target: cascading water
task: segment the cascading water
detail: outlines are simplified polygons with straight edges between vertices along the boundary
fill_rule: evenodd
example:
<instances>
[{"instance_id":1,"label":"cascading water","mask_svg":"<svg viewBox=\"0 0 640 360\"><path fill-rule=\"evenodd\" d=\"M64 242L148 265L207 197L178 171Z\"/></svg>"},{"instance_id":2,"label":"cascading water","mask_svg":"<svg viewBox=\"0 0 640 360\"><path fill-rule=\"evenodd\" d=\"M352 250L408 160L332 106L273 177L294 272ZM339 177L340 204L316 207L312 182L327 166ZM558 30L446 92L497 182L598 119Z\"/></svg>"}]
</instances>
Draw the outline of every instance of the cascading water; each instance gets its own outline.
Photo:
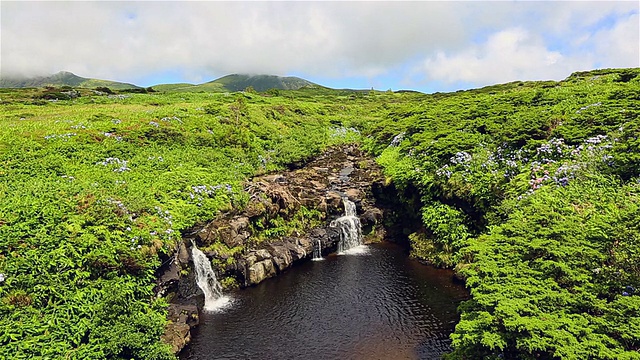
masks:
<instances>
[{"instance_id":1,"label":"cascading water","mask_svg":"<svg viewBox=\"0 0 640 360\"><path fill-rule=\"evenodd\" d=\"M324 260L322 256L322 247L321 242L318 238L317 242L316 246L315 246L312 260L315 261L317 261Z\"/></svg>"},{"instance_id":2,"label":"cascading water","mask_svg":"<svg viewBox=\"0 0 640 360\"><path fill-rule=\"evenodd\" d=\"M356 206L357 205L344 196L343 201L345 209L345 215L331 222L330 226L338 228L340 231L340 240L338 246L338 253L340 254L345 252L348 250L362 245L362 238L360 221L356 214Z\"/></svg>"},{"instance_id":3,"label":"cascading water","mask_svg":"<svg viewBox=\"0 0 640 360\"><path fill-rule=\"evenodd\" d=\"M221 286L217 279L213 270L212 271L211 263L204 253L198 249L194 243L192 243L192 254L194 265L196 272L196 282L198 286L203 292L205 296L205 301L204 310L210 311L214 311L219 309L228 303L229 299L223 295Z\"/></svg>"}]
</instances>

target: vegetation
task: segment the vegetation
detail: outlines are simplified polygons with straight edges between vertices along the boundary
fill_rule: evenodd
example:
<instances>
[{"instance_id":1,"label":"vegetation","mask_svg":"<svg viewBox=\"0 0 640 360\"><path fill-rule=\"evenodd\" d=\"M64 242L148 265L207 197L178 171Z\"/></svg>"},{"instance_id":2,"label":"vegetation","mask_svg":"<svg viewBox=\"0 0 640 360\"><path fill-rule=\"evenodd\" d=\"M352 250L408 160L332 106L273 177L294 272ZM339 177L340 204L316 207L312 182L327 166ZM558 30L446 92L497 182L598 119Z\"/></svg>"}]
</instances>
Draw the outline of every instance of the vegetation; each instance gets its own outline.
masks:
<instances>
[{"instance_id":1,"label":"vegetation","mask_svg":"<svg viewBox=\"0 0 640 360\"><path fill-rule=\"evenodd\" d=\"M90 90L78 89L79 97L42 99L41 94L66 91L62 89L6 90L0 94L3 101L0 128L0 325L0 358L124 358L157 359L173 357L159 340L165 322L164 301L153 296L154 271L160 264L158 254L172 252L181 232L225 209L242 206L247 200L241 181L255 174L278 170L290 163L311 157L327 146L349 140L350 132L341 132L334 124L347 123L349 115L333 111L338 105L279 97L193 93L176 95L140 94L97 94Z\"/></svg>"},{"instance_id":2,"label":"vegetation","mask_svg":"<svg viewBox=\"0 0 640 360\"><path fill-rule=\"evenodd\" d=\"M230 207L242 208L247 201L242 180L308 160L330 145L359 141L379 162L406 202L416 197L421 223L410 237L412 255L440 266L454 267L465 277L473 298L461 306L461 320L452 336L454 349L449 359L504 358L568 358L631 359L640 357L640 228L639 177L640 161L640 69L579 72L560 82L518 82L447 94L336 91L319 87L264 92L250 91L240 93L174 92L155 86L156 92L128 93L80 88L0 89L0 358L119 358L162 359L174 357L160 340L165 322L165 301L154 297L152 290L161 255L171 253L182 232ZM294 231L297 225L318 221L318 214L305 208L291 225L274 218L260 233L260 241Z\"/></svg>"},{"instance_id":3,"label":"vegetation","mask_svg":"<svg viewBox=\"0 0 640 360\"><path fill-rule=\"evenodd\" d=\"M472 299L461 306L461 320L452 336L454 349L448 359L508 358L623 359L640 358L640 270L639 193L640 189L638 159L640 70L580 72L559 83L514 83L452 94L435 94L415 102L389 105L387 119L369 127L364 133L372 135L368 146L377 154L388 175L399 188L416 187L420 194L422 229L410 236L413 255L438 265L456 267L471 290Z\"/></svg>"}]
</instances>

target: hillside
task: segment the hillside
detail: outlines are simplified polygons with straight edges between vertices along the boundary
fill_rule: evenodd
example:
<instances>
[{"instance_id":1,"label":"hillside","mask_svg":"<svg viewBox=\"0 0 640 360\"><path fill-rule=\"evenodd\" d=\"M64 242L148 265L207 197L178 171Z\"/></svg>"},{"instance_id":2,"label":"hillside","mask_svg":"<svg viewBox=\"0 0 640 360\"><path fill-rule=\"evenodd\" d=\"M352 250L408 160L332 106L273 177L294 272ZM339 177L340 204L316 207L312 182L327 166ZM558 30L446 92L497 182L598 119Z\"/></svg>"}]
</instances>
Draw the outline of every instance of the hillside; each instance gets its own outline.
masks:
<instances>
[{"instance_id":1,"label":"hillside","mask_svg":"<svg viewBox=\"0 0 640 360\"><path fill-rule=\"evenodd\" d=\"M311 86L315 86L316 84L297 77L283 77L272 75L248 75L235 74L231 75L228 75L213 81L210 83L221 84L227 91L241 91L250 86L254 88L254 90L261 92L271 89L290 90L297 90L304 87Z\"/></svg>"},{"instance_id":2,"label":"hillside","mask_svg":"<svg viewBox=\"0 0 640 360\"><path fill-rule=\"evenodd\" d=\"M114 90L135 89L140 87L132 84L105 80L86 78L78 76L70 72L62 71L52 75L28 78L4 78L0 79L0 88L27 88L51 86L66 86L88 88L107 87Z\"/></svg>"},{"instance_id":3,"label":"hillside","mask_svg":"<svg viewBox=\"0 0 640 360\"><path fill-rule=\"evenodd\" d=\"M449 359L638 359L640 347L640 74L640 69L607 69L573 74L563 81L514 82L454 93L324 92L318 96L315 89L284 90L273 94L180 92L106 95L86 90L81 97L48 101L41 96L46 89L3 89L0 121L0 358L174 359L169 347L161 340L167 323L167 304L172 298L154 292L159 267L178 252L191 230L223 214L251 212L247 179L298 167L334 145L355 144L383 167L386 183L383 191L397 207L384 215L384 223L404 234L413 257L436 266L451 268L463 279L473 298L461 304ZM314 208L302 209L285 222L279 211L246 224L261 233L249 242L270 245L296 233L303 225L316 220ZM243 283L225 272L226 267L238 267L246 243L226 242L214 236L197 240L228 289ZM236 75L211 82L220 86L255 86L250 77ZM176 277L193 278L193 270L187 267L176 270Z\"/></svg>"},{"instance_id":4,"label":"hillside","mask_svg":"<svg viewBox=\"0 0 640 360\"><path fill-rule=\"evenodd\" d=\"M197 92L201 91L208 92L229 92L242 91L251 86L255 91L262 92L272 89L283 90L296 90L307 87L320 87L320 86L304 79L296 77L283 77L272 75L253 75L231 74L212 81L197 85L187 84L166 84L154 85L153 88L158 91L171 92Z\"/></svg>"}]
</instances>

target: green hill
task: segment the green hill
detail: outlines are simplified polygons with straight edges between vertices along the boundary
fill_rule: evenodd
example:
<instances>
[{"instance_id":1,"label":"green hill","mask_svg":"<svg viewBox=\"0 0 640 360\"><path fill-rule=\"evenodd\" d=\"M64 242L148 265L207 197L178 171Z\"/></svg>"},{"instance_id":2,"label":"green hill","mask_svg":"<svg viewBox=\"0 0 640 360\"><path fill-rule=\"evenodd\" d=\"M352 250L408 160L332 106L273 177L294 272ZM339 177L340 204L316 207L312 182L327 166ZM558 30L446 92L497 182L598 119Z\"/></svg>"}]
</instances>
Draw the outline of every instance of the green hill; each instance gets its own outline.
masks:
<instances>
[{"instance_id":1,"label":"green hill","mask_svg":"<svg viewBox=\"0 0 640 360\"><path fill-rule=\"evenodd\" d=\"M25 88L34 87L57 86L66 86L90 88L101 87L108 87L115 90L134 89L141 88L132 84L105 80L86 78L78 76L70 72L62 71L49 76L41 76L28 78L24 77L16 77L14 78L8 77L0 79L0 88Z\"/></svg>"},{"instance_id":2,"label":"green hill","mask_svg":"<svg viewBox=\"0 0 640 360\"><path fill-rule=\"evenodd\" d=\"M229 91L240 91L250 86L254 88L257 91L265 91L270 89L295 90L308 86L314 86L315 84L306 80L296 77L282 77L271 75L251 75L231 74L213 81L212 84L219 84Z\"/></svg>"},{"instance_id":3,"label":"green hill","mask_svg":"<svg viewBox=\"0 0 640 360\"><path fill-rule=\"evenodd\" d=\"M212 81L197 85L187 84L164 84L152 86L155 90L166 92L198 92L202 91L209 92L229 92L242 91L251 86L255 90L261 92L271 89L286 90L296 90L308 87L314 87L323 88L321 86L301 78L295 77L282 77L274 75L257 75L231 74Z\"/></svg>"}]
</instances>

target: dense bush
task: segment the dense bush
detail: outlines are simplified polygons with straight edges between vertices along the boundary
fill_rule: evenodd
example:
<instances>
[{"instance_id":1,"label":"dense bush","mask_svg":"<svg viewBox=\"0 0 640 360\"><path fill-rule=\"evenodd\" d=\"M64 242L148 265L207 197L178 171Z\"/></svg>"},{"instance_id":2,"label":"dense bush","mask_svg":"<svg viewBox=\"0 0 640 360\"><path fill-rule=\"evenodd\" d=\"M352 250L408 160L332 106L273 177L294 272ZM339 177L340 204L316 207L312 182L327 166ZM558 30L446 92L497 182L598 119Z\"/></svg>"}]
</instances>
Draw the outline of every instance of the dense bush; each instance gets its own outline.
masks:
<instances>
[{"instance_id":1,"label":"dense bush","mask_svg":"<svg viewBox=\"0 0 640 360\"><path fill-rule=\"evenodd\" d=\"M640 278L638 178L639 160L638 136L638 68L575 74L563 82L507 84L442 97L435 101L390 106L386 120L374 125L365 135L371 136L369 148L380 154L378 160L398 187L416 186L422 200L422 230L410 235L413 255L440 266L455 266L471 290L472 299L461 306L461 320L452 336L454 351L446 357L452 359L507 358L628 359L640 357Z\"/></svg>"}]
</instances>

